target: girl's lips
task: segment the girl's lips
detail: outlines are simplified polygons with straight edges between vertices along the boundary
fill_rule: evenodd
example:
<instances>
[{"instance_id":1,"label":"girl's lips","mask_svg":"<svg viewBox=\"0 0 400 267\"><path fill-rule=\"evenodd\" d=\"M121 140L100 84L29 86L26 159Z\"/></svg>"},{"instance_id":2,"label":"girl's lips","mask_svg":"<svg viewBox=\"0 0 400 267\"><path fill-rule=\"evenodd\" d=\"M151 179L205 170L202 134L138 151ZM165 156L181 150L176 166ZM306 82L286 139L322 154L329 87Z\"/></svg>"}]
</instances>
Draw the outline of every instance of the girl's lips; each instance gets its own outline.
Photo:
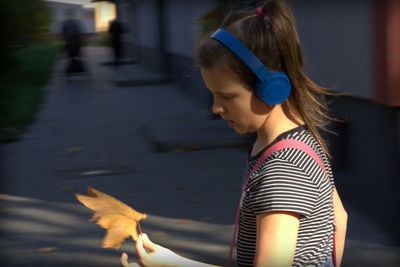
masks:
<instances>
[{"instance_id":1,"label":"girl's lips","mask_svg":"<svg viewBox=\"0 0 400 267\"><path fill-rule=\"evenodd\" d=\"M233 128L234 122L235 121L229 120L227 121L229 126Z\"/></svg>"}]
</instances>

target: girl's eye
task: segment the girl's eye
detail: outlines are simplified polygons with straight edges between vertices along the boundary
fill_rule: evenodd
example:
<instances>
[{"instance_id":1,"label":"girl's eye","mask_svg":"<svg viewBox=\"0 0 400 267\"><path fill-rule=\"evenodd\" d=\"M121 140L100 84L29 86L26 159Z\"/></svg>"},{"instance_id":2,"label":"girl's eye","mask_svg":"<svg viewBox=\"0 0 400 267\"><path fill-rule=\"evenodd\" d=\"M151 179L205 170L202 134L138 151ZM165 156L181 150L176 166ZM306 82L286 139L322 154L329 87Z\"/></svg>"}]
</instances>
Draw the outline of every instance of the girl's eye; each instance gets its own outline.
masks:
<instances>
[{"instance_id":1,"label":"girl's eye","mask_svg":"<svg viewBox=\"0 0 400 267\"><path fill-rule=\"evenodd\" d=\"M226 100L232 99L234 96L230 95L221 95L222 98Z\"/></svg>"}]
</instances>

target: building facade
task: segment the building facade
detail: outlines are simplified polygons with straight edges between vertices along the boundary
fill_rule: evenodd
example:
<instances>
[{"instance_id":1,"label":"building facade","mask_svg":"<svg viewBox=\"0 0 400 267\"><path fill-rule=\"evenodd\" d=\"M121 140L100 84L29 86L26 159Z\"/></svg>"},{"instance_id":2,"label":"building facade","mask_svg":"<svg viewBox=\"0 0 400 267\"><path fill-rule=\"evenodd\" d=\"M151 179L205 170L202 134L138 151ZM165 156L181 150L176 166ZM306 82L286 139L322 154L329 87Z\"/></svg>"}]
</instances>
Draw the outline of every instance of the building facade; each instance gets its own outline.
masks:
<instances>
[{"instance_id":1,"label":"building facade","mask_svg":"<svg viewBox=\"0 0 400 267\"><path fill-rule=\"evenodd\" d=\"M50 27L50 35L57 35L62 33L62 28L63 22L71 17L79 22L81 31L84 34L93 34L96 32L95 25L95 13L94 8L86 8L81 4L67 3L50 0L46 0L47 5L51 8L52 14L52 23Z\"/></svg>"},{"instance_id":2,"label":"building facade","mask_svg":"<svg viewBox=\"0 0 400 267\"><path fill-rule=\"evenodd\" d=\"M372 100L390 106L400 106L399 77L400 26L399 11L400 2L393 0L320 1L298 0L289 2L294 11L304 54L306 71L316 82L360 98ZM231 6L255 6L263 1L195 0L113 0L117 5L118 17L129 26L131 33L127 37L132 54L151 70L169 74L183 90L187 90L201 101L207 101L198 90L202 90L197 85L202 83L197 69L193 69L192 51L199 37L218 27L223 15Z\"/></svg>"}]
</instances>

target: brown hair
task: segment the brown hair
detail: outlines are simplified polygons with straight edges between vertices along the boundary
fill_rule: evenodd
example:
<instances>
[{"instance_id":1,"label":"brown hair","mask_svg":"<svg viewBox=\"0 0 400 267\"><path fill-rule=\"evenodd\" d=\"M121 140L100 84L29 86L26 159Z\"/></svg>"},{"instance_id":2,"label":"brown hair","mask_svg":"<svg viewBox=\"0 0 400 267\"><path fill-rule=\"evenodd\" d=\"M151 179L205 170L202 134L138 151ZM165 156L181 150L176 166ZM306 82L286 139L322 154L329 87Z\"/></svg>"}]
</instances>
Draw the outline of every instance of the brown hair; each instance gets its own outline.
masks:
<instances>
[{"instance_id":1,"label":"brown hair","mask_svg":"<svg viewBox=\"0 0 400 267\"><path fill-rule=\"evenodd\" d=\"M300 117L322 146L325 152L329 155L327 145L319 133L317 128L327 131L328 122L332 119L329 115L325 95L337 95L325 88L314 83L303 71L303 57L299 39L297 34L293 15L289 7L282 0L271 0L262 7L263 17L258 16L255 8L233 12L226 17L221 26L237 38L257 56L270 71L282 71L287 74L292 84L292 90L288 100L282 103L283 112L292 120L296 121L295 116ZM216 40L207 37L199 43L195 50L195 59L201 68L211 68L217 64L235 75L248 86L253 87L257 76L232 52Z\"/></svg>"}]
</instances>

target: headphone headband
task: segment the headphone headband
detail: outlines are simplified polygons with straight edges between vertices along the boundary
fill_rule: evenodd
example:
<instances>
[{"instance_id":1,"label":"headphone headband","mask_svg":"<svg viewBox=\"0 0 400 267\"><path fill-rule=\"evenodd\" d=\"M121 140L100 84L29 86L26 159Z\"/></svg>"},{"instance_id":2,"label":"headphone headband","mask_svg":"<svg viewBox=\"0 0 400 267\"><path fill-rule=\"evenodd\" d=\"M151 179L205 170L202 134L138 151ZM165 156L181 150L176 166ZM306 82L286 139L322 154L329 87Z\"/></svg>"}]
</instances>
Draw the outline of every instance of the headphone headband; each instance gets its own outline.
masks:
<instances>
[{"instance_id":1,"label":"headphone headband","mask_svg":"<svg viewBox=\"0 0 400 267\"><path fill-rule=\"evenodd\" d=\"M241 42L235 37L231 34L223 29L219 29L211 35L211 38L218 41L228 48L235 54L250 68L260 81L263 81L269 78L271 73L261 61Z\"/></svg>"},{"instance_id":2,"label":"headphone headband","mask_svg":"<svg viewBox=\"0 0 400 267\"><path fill-rule=\"evenodd\" d=\"M289 97L291 90L291 85L289 77L285 74L281 72L270 72L264 64L242 43L238 39L228 32L222 29L219 29L212 34L211 38L217 40L229 49L247 65L258 78L255 82L254 87L255 94L261 99L268 104L273 105L279 104L285 101Z\"/></svg>"}]
</instances>

